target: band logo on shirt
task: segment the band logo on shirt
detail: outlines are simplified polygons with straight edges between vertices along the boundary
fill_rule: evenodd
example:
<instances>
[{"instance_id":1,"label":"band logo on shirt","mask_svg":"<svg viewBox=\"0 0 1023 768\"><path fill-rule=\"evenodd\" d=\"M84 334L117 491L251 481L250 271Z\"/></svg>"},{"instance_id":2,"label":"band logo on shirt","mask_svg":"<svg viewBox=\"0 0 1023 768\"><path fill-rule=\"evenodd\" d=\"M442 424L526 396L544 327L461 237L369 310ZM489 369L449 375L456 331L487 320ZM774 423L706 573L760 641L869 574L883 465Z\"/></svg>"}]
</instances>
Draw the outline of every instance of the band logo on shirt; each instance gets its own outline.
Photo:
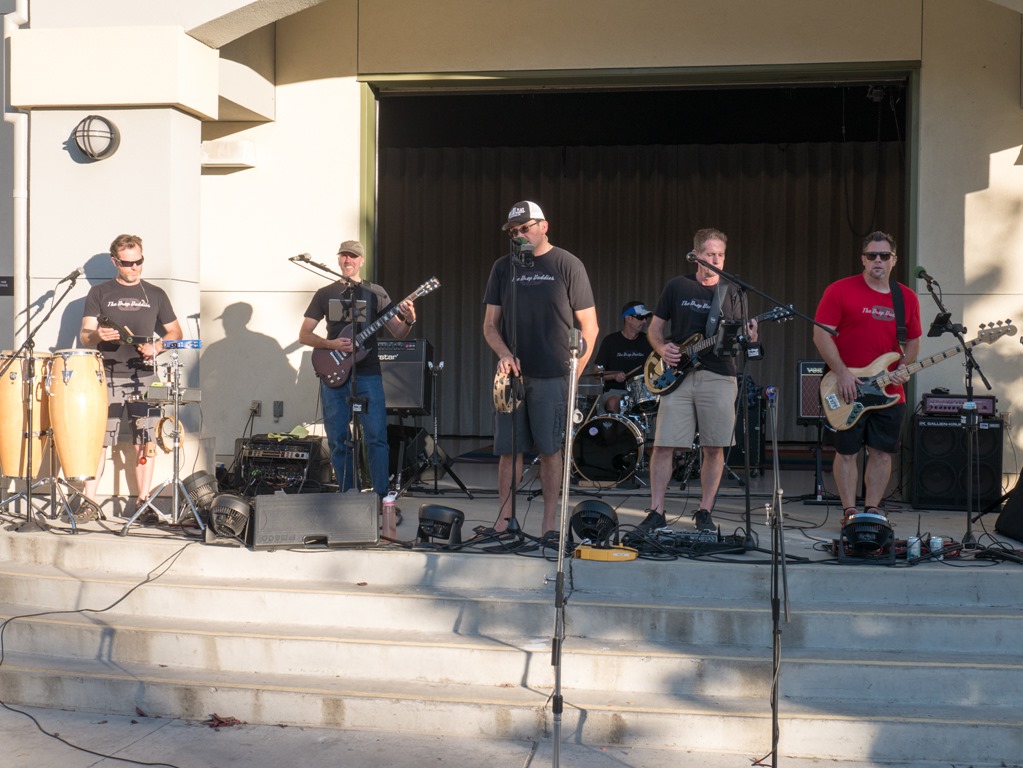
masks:
<instances>
[{"instance_id":1,"label":"band logo on shirt","mask_svg":"<svg viewBox=\"0 0 1023 768\"><path fill-rule=\"evenodd\" d=\"M107 309L116 309L122 311L136 311L142 309L149 309L151 306L146 299L132 298L122 298L120 299L107 301Z\"/></svg>"},{"instance_id":2,"label":"band logo on shirt","mask_svg":"<svg viewBox=\"0 0 1023 768\"><path fill-rule=\"evenodd\" d=\"M872 319L874 320L886 322L893 322L895 319L894 308L876 305L872 307L863 307L863 314L870 314Z\"/></svg>"}]
</instances>

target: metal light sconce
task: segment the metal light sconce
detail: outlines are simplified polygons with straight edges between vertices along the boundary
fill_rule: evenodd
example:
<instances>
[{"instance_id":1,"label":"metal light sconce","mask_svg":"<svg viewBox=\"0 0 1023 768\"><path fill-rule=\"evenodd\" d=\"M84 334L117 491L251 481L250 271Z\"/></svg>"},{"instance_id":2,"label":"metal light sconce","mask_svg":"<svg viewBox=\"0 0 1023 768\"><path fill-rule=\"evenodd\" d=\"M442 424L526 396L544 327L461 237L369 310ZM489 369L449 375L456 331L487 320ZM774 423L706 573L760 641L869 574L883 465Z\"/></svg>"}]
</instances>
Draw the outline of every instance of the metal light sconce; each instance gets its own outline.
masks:
<instances>
[{"instance_id":1,"label":"metal light sconce","mask_svg":"<svg viewBox=\"0 0 1023 768\"><path fill-rule=\"evenodd\" d=\"M120 133L116 126L107 118L97 115L89 115L81 120L75 128L73 135L75 143L82 154L94 161L103 160L113 155L119 147L120 139Z\"/></svg>"}]
</instances>

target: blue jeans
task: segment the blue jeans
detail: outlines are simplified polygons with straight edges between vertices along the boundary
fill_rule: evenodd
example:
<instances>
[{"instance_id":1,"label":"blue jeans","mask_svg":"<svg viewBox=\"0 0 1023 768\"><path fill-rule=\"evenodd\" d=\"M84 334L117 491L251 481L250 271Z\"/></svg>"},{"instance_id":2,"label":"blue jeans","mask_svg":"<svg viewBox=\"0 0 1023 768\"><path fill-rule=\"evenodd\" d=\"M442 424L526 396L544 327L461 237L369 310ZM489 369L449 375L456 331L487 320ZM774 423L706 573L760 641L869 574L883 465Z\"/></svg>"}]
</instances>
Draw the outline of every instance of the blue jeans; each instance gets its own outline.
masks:
<instances>
[{"instance_id":1,"label":"blue jeans","mask_svg":"<svg viewBox=\"0 0 1023 768\"><path fill-rule=\"evenodd\" d=\"M358 394L367 398L368 402L360 416L364 442L364 455L368 457L369 471L374 491L381 496L387 493L389 476L387 431L385 398L381 375L358 375L356 377ZM342 387L332 388L321 382L320 391L323 406L324 424L330 450L331 459L340 493L346 491L356 485L354 455L348 443L350 439L351 406L349 400L352 388L352 377Z\"/></svg>"}]
</instances>

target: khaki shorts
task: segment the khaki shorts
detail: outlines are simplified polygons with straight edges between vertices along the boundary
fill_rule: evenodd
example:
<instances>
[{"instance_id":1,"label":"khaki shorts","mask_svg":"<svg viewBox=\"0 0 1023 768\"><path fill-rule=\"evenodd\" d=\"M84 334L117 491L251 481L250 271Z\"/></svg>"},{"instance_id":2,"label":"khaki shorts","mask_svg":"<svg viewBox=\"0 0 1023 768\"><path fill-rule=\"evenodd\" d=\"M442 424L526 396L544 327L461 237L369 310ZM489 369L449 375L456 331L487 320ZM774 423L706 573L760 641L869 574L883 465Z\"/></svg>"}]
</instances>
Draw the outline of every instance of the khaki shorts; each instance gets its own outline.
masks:
<instances>
[{"instance_id":1,"label":"khaki shorts","mask_svg":"<svg viewBox=\"0 0 1023 768\"><path fill-rule=\"evenodd\" d=\"M699 369L690 373L676 390L666 395L661 395L654 442L654 446L690 448L698 431L701 446L712 446L725 447L733 445L736 414L737 379L733 376L718 374Z\"/></svg>"}]
</instances>

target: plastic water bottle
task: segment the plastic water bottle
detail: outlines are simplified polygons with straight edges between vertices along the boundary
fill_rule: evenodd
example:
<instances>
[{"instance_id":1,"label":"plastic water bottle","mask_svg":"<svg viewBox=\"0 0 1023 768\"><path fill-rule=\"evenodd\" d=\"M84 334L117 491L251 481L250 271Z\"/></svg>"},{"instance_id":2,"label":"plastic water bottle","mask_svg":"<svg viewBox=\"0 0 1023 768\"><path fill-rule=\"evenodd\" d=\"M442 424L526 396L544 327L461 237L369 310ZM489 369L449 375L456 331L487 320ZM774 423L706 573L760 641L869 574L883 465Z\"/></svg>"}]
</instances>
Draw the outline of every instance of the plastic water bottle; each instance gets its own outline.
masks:
<instances>
[{"instance_id":1,"label":"plastic water bottle","mask_svg":"<svg viewBox=\"0 0 1023 768\"><path fill-rule=\"evenodd\" d=\"M384 497L382 501L382 517L386 518L389 513L393 520L396 509L396 500L398 495L396 491L390 490Z\"/></svg>"}]
</instances>

